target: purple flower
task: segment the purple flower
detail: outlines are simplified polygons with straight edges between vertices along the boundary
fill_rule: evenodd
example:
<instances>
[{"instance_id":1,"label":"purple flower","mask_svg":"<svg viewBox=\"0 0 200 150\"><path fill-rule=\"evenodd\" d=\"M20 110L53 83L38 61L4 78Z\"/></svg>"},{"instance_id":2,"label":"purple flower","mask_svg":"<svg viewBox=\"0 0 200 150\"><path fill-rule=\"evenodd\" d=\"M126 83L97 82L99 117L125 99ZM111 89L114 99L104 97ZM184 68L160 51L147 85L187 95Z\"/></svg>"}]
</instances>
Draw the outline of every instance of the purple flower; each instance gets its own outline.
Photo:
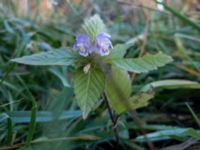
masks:
<instances>
[{"instance_id":1,"label":"purple flower","mask_svg":"<svg viewBox=\"0 0 200 150\"><path fill-rule=\"evenodd\" d=\"M99 33L96 37L95 45L92 45L89 36L85 34L81 34L76 37L76 42L74 46L75 49L79 50L79 52L81 56L85 56L85 57L89 55L90 53L95 52L101 55L102 56L108 55L109 53L109 48L112 48L112 44L110 40L110 35L104 32L100 32L102 33Z\"/></svg>"},{"instance_id":2,"label":"purple flower","mask_svg":"<svg viewBox=\"0 0 200 150\"><path fill-rule=\"evenodd\" d=\"M88 56L89 52L90 54L91 44L90 39L88 35L84 34L81 34L76 37L76 42L74 46L75 49L78 49L81 56L86 56L84 57Z\"/></svg>"},{"instance_id":3,"label":"purple flower","mask_svg":"<svg viewBox=\"0 0 200 150\"><path fill-rule=\"evenodd\" d=\"M95 45L96 49L96 52L100 54L102 56L108 55L109 53L109 48L113 48L112 44L109 38L111 37L110 35L104 32L99 33L96 37L96 47Z\"/></svg>"}]
</instances>

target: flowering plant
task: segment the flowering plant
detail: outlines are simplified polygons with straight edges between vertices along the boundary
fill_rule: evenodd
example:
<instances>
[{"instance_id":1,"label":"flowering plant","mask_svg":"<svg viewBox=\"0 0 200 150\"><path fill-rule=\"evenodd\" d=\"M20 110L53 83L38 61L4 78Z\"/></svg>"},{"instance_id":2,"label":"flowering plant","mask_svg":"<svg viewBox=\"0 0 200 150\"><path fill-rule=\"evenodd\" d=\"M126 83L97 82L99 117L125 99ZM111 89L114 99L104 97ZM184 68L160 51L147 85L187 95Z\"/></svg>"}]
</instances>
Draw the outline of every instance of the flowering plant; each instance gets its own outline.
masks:
<instances>
[{"instance_id":1,"label":"flowering plant","mask_svg":"<svg viewBox=\"0 0 200 150\"><path fill-rule=\"evenodd\" d=\"M131 95L131 81L128 72L139 73L146 73L152 70L154 70L172 61L171 57L160 52L156 54L147 54L140 58L125 58L126 50L132 46L132 44L118 44L113 47L111 40L111 35L107 32L106 27L99 15L94 15L83 23L82 27L81 34L78 34L73 48L54 50L49 51L13 59L11 60L14 62L30 65L35 65L46 66L53 65L72 66L75 68L75 72L72 84L66 86L73 86L77 104L82 109L83 118L86 118L91 111L97 108L98 104L104 100L108 108L113 110L116 114L121 114L127 111L133 110L147 105L149 100L154 96L154 92L144 89L136 95Z\"/></svg>"}]
</instances>

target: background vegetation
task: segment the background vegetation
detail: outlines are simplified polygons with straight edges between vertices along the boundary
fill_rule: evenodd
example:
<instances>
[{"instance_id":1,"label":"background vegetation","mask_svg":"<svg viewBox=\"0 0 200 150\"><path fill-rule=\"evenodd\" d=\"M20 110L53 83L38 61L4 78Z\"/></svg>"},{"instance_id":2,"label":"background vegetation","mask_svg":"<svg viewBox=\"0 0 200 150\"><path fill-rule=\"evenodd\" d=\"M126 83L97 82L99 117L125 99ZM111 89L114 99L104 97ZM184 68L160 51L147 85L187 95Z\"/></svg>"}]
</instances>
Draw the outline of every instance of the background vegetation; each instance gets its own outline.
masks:
<instances>
[{"instance_id":1,"label":"background vegetation","mask_svg":"<svg viewBox=\"0 0 200 150\"><path fill-rule=\"evenodd\" d=\"M23 0L1 0L0 5L0 124L0 150L13 149L54 149L58 150L79 149L134 149L138 150L153 149L149 145L153 145L154 149L173 150L193 149L194 150L200 149L199 141L200 137L199 129L200 125L199 114L200 106L198 102L200 99L200 45L199 4L198 0L171 0L165 1L166 5L162 5L158 2L147 0L124 1L122 0L103 0L99 1L95 0L73 0L43 1L33 0L29 1ZM57 67L37 67L15 64L9 61L10 59L22 56L58 48L72 47L81 24L85 18L90 16L96 13L98 13L106 23L111 34L113 44L118 43L130 43L133 45L128 49L127 57L138 57L148 52L153 53L161 51L172 56L175 61L158 70L147 74L131 74L132 80L132 93L135 93L142 88L148 88L149 84L154 85L156 96L152 99L147 107L138 110L134 115L127 113L119 117L117 124L120 139L119 144L116 143L114 135L113 128L104 104L102 104L85 120L82 119L80 111L76 104L73 89L68 87L72 80L73 68ZM146 137L142 134L146 133Z\"/></svg>"}]
</instances>

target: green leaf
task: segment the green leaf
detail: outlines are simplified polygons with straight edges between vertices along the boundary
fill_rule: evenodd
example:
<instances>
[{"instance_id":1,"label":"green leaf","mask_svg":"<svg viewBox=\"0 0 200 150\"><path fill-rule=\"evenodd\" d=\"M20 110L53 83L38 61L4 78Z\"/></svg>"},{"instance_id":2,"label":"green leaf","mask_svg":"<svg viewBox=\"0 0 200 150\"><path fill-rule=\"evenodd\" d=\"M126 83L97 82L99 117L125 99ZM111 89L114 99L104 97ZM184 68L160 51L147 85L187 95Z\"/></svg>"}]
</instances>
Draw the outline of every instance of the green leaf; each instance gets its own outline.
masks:
<instances>
[{"instance_id":1,"label":"green leaf","mask_svg":"<svg viewBox=\"0 0 200 150\"><path fill-rule=\"evenodd\" d=\"M110 54L108 56L104 57L104 61L108 62L112 62L110 61L114 60L123 58L126 53L127 49L131 47L133 44L118 44L116 45L115 45L113 49L110 50Z\"/></svg>"},{"instance_id":2,"label":"green leaf","mask_svg":"<svg viewBox=\"0 0 200 150\"><path fill-rule=\"evenodd\" d=\"M33 137L36 126L36 118L37 110L37 106L36 102L33 101L33 105L32 108L30 121L29 125L29 129L25 144L25 145L29 145Z\"/></svg>"},{"instance_id":3,"label":"green leaf","mask_svg":"<svg viewBox=\"0 0 200 150\"><path fill-rule=\"evenodd\" d=\"M93 109L97 102L99 97L103 90L104 84L104 76L102 72L98 69L92 68L91 67L87 74L81 69L77 70L75 77L74 84L74 88L77 101L78 104L82 111L84 120L87 116L88 116L89 112Z\"/></svg>"},{"instance_id":4,"label":"green leaf","mask_svg":"<svg viewBox=\"0 0 200 150\"><path fill-rule=\"evenodd\" d=\"M188 135L199 140L200 140L200 132L192 128L189 128L186 132Z\"/></svg>"},{"instance_id":5,"label":"green leaf","mask_svg":"<svg viewBox=\"0 0 200 150\"><path fill-rule=\"evenodd\" d=\"M176 137L181 137L181 138L190 136L195 138L199 139L200 137L198 134L199 134L199 131L197 131L191 128L178 128L174 127L173 129L173 127L170 129L162 130L149 133L146 135L150 142L151 141L158 141L172 139ZM143 136L138 136L136 139L136 141L141 142L145 142L146 140L144 136L142 135Z\"/></svg>"},{"instance_id":6,"label":"green leaf","mask_svg":"<svg viewBox=\"0 0 200 150\"><path fill-rule=\"evenodd\" d=\"M143 129L147 129L145 130L152 131L150 130L154 131L157 130L157 131L161 130L165 130L174 128L178 128L178 126L165 125L161 124L145 124L145 123L141 126ZM129 122L127 123L126 124L126 128L129 129L134 129L135 130L140 128L133 122Z\"/></svg>"},{"instance_id":7,"label":"green leaf","mask_svg":"<svg viewBox=\"0 0 200 150\"><path fill-rule=\"evenodd\" d=\"M118 107L116 107L117 103L114 108L114 109L117 108L117 110L115 110L116 112L120 114L125 112L128 111L135 110L139 108L146 107L148 105L148 101L154 97L154 92L151 92L147 93L140 93L131 97L127 100L127 104L126 105L122 104L124 103L118 104Z\"/></svg>"},{"instance_id":8,"label":"green leaf","mask_svg":"<svg viewBox=\"0 0 200 150\"><path fill-rule=\"evenodd\" d=\"M93 16L87 20L85 20L84 25L83 23L82 28L83 32L84 32L88 35L89 35L92 40L94 41L97 34L101 32L106 32L106 27L99 15L97 15L97 14Z\"/></svg>"},{"instance_id":9,"label":"green leaf","mask_svg":"<svg viewBox=\"0 0 200 150\"><path fill-rule=\"evenodd\" d=\"M154 97L154 92L145 92L147 93L142 92L138 94L131 97L130 98L131 90L131 81L127 72L123 70L116 67L113 67L111 73L106 80L105 89L106 95L108 99L109 103L111 107L116 113L120 114L125 112L128 111L134 110L139 108L144 107L148 105L148 101Z\"/></svg>"},{"instance_id":10,"label":"green leaf","mask_svg":"<svg viewBox=\"0 0 200 150\"><path fill-rule=\"evenodd\" d=\"M73 64L76 57L76 52L75 52L71 50L55 50L53 51L43 52L36 54L31 55L18 58L12 59L11 61L28 65L38 65L42 66L51 65L64 65L66 66L71 65Z\"/></svg>"},{"instance_id":11,"label":"green leaf","mask_svg":"<svg viewBox=\"0 0 200 150\"><path fill-rule=\"evenodd\" d=\"M19 123L29 123L30 121L31 111L13 111L9 113L9 116L7 114L4 113L0 114L0 123L4 122L8 117L10 116L12 120L12 122L16 124ZM50 111L38 111L36 115L37 115L36 118L36 122L39 123L49 122L54 121L54 117L55 117L53 113ZM71 110L69 111L63 111L58 118L55 119L60 120L64 120L77 118L81 116L81 112L79 111L75 111Z\"/></svg>"},{"instance_id":12,"label":"green leaf","mask_svg":"<svg viewBox=\"0 0 200 150\"><path fill-rule=\"evenodd\" d=\"M116 67L113 67L112 70L111 74L107 77L105 85L105 89L106 95L108 99L110 105L112 109L118 113L121 113L127 105L128 108L129 102L128 100L131 93L131 82L129 76L127 72Z\"/></svg>"},{"instance_id":13,"label":"green leaf","mask_svg":"<svg viewBox=\"0 0 200 150\"><path fill-rule=\"evenodd\" d=\"M119 67L125 70L137 73L144 73L153 70L157 69L159 67L163 66L168 63L172 62L172 58L171 57L160 52L154 55L150 54L146 54L144 57L140 58L127 58L115 60L112 61L112 63L118 67Z\"/></svg>"},{"instance_id":14,"label":"green leaf","mask_svg":"<svg viewBox=\"0 0 200 150\"><path fill-rule=\"evenodd\" d=\"M130 106L132 110L134 110L142 107L146 107L148 104L149 100L153 98L154 96L154 92L152 91L153 92L140 93L129 98Z\"/></svg>"},{"instance_id":15,"label":"green leaf","mask_svg":"<svg viewBox=\"0 0 200 150\"><path fill-rule=\"evenodd\" d=\"M187 80L172 79L170 80L163 80L152 82L143 87L141 91L147 91L152 88L156 88L171 89L187 88L196 89L200 89L200 85L199 83Z\"/></svg>"}]
</instances>

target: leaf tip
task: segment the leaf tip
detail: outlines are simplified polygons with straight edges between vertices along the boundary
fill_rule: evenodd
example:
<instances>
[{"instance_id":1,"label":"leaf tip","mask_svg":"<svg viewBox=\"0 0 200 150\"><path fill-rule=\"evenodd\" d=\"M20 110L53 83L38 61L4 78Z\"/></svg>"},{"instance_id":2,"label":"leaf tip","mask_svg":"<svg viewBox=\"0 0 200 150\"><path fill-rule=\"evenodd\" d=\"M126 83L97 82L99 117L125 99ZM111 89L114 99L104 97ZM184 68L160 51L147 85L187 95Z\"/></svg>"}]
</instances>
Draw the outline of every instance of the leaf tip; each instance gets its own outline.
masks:
<instances>
[{"instance_id":1,"label":"leaf tip","mask_svg":"<svg viewBox=\"0 0 200 150\"><path fill-rule=\"evenodd\" d=\"M19 59L17 58L12 59L10 60L11 62L20 63Z\"/></svg>"},{"instance_id":2,"label":"leaf tip","mask_svg":"<svg viewBox=\"0 0 200 150\"><path fill-rule=\"evenodd\" d=\"M83 111L82 113L82 117L85 121L86 120L89 114L89 111Z\"/></svg>"}]
</instances>

